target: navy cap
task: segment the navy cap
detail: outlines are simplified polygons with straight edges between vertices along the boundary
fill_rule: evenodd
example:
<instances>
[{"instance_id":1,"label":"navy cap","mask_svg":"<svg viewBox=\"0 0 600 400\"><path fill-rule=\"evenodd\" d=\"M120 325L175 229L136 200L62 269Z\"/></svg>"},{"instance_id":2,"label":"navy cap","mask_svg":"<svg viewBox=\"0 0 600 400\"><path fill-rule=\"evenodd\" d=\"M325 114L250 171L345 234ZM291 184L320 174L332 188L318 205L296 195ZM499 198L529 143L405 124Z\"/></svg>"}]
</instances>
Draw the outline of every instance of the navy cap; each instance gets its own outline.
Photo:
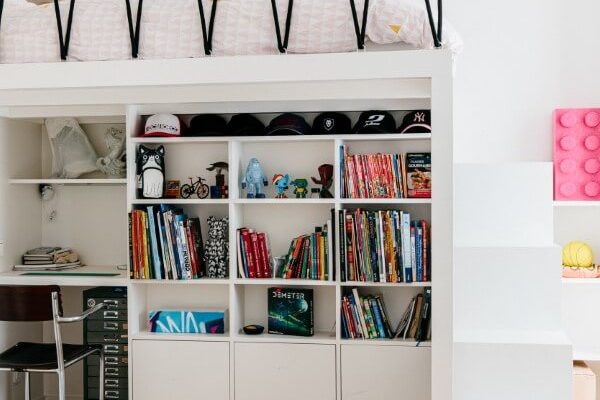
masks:
<instances>
[{"instance_id":1,"label":"navy cap","mask_svg":"<svg viewBox=\"0 0 600 400\"><path fill-rule=\"evenodd\" d=\"M302 135L309 134L311 130L310 125L299 115L291 113L284 113L274 118L266 129L266 135Z\"/></svg>"}]
</instances>

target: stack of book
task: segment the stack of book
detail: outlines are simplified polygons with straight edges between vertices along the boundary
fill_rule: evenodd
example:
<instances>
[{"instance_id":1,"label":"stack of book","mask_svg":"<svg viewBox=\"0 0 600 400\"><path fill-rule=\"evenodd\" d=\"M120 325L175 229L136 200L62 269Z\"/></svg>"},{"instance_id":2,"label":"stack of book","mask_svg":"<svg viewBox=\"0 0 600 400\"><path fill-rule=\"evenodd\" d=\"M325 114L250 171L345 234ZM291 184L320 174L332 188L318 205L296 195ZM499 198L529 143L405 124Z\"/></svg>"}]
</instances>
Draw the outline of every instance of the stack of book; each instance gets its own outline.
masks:
<instances>
[{"instance_id":1,"label":"stack of book","mask_svg":"<svg viewBox=\"0 0 600 400\"><path fill-rule=\"evenodd\" d=\"M342 308L341 312L342 326L342 337L350 339L368 339L391 338L394 336L385 307L382 296L376 295L361 296L355 287L351 292L342 297Z\"/></svg>"},{"instance_id":2,"label":"stack of book","mask_svg":"<svg viewBox=\"0 0 600 400\"><path fill-rule=\"evenodd\" d=\"M68 269L80 267L81 263L77 254L70 249L58 247L40 247L26 251L22 258L22 265L15 265L13 269L16 271L35 271L39 270L44 271L52 271Z\"/></svg>"},{"instance_id":3,"label":"stack of book","mask_svg":"<svg viewBox=\"0 0 600 400\"><path fill-rule=\"evenodd\" d=\"M431 340L431 288L425 288L423 292L414 297L405 311L395 331L395 337L403 339L414 339L418 341L422 341Z\"/></svg>"},{"instance_id":4,"label":"stack of book","mask_svg":"<svg viewBox=\"0 0 600 400\"><path fill-rule=\"evenodd\" d=\"M360 154L354 155L350 154L347 146L340 146L340 164L341 194L343 198L431 198L431 153L385 154L381 153L373 154Z\"/></svg>"},{"instance_id":5,"label":"stack of book","mask_svg":"<svg viewBox=\"0 0 600 400\"><path fill-rule=\"evenodd\" d=\"M182 280L197 279L205 276L206 272L204 257L203 242L199 218L190 218L180 209L165 205L149 206L145 209L135 209L130 214L130 276L134 279L165 279Z\"/></svg>"},{"instance_id":6,"label":"stack of book","mask_svg":"<svg viewBox=\"0 0 600 400\"><path fill-rule=\"evenodd\" d=\"M245 228L237 229L238 253L238 267L240 278L272 278L272 262L270 254L270 248L267 234L263 232L258 232L252 229Z\"/></svg>"},{"instance_id":7,"label":"stack of book","mask_svg":"<svg viewBox=\"0 0 600 400\"><path fill-rule=\"evenodd\" d=\"M409 213L396 210L383 210L375 211L356 209L356 210L339 210L339 226L340 234L339 251L342 256L340 260L342 281L395 282L426 282L431 280L430 253L430 230L428 222L424 220L412 221Z\"/></svg>"},{"instance_id":8,"label":"stack of book","mask_svg":"<svg viewBox=\"0 0 600 400\"><path fill-rule=\"evenodd\" d=\"M317 227L313 233L294 238L291 243L283 265L277 272L275 276L279 278L290 279L325 280L333 280L333 256L332 241L330 240L331 224L329 220L326 225L322 227Z\"/></svg>"}]
</instances>

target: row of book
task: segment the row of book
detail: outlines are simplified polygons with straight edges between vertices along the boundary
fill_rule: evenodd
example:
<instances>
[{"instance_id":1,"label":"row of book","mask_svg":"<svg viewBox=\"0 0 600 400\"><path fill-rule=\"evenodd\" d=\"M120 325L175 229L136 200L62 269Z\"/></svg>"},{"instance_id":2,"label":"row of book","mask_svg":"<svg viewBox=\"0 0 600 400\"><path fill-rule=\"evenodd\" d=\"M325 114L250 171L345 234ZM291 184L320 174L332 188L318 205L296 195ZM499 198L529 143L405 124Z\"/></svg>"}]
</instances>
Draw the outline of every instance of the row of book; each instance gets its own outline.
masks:
<instances>
[{"instance_id":1,"label":"row of book","mask_svg":"<svg viewBox=\"0 0 600 400\"><path fill-rule=\"evenodd\" d=\"M413 297L410 303L403 314L395 331L395 337L403 339L414 339L418 341L422 341L431 340L431 288L425 288L423 292Z\"/></svg>"},{"instance_id":2,"label":"row of book","mask_svg":"<svg viewBox=\"0 0 600 400\"><path fill-rule=\"evenodd\" d=\"M342 255L340 262L342 281L391 282L426 282L431 280L431 259L430 228L427 220L411 220L411 213L395 210L380 210L376 211L357 209L355 210L339 210L339 230L341 235L339 243L339 250Z\"/></svg>"},{"instance_id":3,"label":"row of book","mask_svg":"<svg viewBox=\"0 0 600 400\"><path fill-rule=\"evenodd\" d=\"M130 276L134 279L159 279L182 280L196 279L204 277L206 273L202 235L199 218L189 218L181 209L172 207L168 205L158 205L133 210L130 214L129 220L130 242Z\"/></svg>"},{"instance_id":4,"label":"row of book","mask_svg":"<svg viewBox=\"0 0 600 400\"><path fill-rule=\"evenodd\" d=\"M267 234L263 232L258 232L252 229L245 228L237 229L238 255L238 267L240 278L272 278L273 264L270 252L270 248Z\"/></svg>"},{"instance_id":5,"label":"row of book","mask_svg":"<svg viewBox=\"0 0 600 400\"><path fill-rule=\"evenodd\" d=\"M333 254L332 241L329 239L332 234L332 227L330 219L323 227L317 227L313 233L297 237L292 240L282 268L279 268L275 276L279 278L292 279L325 280L333 280Z\"/></svg>"},{"instance_id":6,"label":"row of book","mask_svg":"<svg viewBox=\"0 0 600 400\"><path fill-rule=\"evenodd\" d=\"M82 265L78 254L74 251L68 248L56 247L36 247L38 248L31 249L24 253L22 257L22 265L14 265L13 270L18 271L55 271L80 267Z\"/></svg>"},{"instance_id":7,"label":"row of book","mask_svg":"<svg viewBox=\"0 0 600 400\"><path fill-rule=\"evenodd\" d=\"M373 295L361 296L355 287L350 292L342 297L341 307L342 333L342 338L355 339L367 339L392 338L394 334L391 328L390 322L385 307L382 296L378 295Z\"/></svg>"},{"instance_id":8,"label":"row of book","mask_svg":"<svg viewBox=\"0 0 600 400\"><path fill-rule=\"evenodd\" d=\"M431 153L385 154L381 153L373 154L350 154L347 146L340 146L340 168L341 192L342 198L431 198Z\"/></svg>"}]
</instances>

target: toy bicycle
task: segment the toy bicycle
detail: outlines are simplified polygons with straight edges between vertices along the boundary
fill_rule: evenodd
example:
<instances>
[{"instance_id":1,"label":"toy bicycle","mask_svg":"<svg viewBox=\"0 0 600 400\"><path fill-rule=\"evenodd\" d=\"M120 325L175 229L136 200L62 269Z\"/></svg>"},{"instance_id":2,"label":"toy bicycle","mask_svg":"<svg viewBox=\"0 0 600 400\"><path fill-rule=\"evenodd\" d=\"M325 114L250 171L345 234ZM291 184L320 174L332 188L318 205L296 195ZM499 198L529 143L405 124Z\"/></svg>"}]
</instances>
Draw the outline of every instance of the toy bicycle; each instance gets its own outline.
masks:
<instances>
[{"instance_id":1,"label":"toy bicycle","mask_svg":"<svg viewBox=\"0 0 600 400\"><path fill-rule=\"evenodd\" d=\"M180 190L180 194L183 199L187 199L191 197L195 192L199 199L203 199L207 198L210 192L209 186L205 183L206 179L197 176L198 180L194 182L192 177L189 176L190 184L183 184Z\"/></svg>"}]
</instances>

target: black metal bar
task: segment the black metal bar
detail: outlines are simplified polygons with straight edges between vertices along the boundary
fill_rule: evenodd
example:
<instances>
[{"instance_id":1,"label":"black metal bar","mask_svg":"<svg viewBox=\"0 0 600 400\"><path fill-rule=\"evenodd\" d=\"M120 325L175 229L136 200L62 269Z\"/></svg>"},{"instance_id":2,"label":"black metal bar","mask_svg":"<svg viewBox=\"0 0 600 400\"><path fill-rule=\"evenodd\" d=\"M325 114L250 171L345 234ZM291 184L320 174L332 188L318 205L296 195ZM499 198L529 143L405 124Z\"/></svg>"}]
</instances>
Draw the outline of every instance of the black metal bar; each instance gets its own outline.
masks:
<instances>
[{"instance_id":1,"label":"black metal bar","mask_svg":"<svg viewBox=\"0 0 600 400\"><path fill-rule=\"evenodd\" d=\"M141 20L143 5L143 0L139 0L136 19L135 36L135 56L133 57L137 58L139 50L140 34Z\"/></svg>"},{"instance_id":2,"label":"black metal bar","mask_svg":"<svg viewBox=\"0 0 600 400\"><path fill-rule=\"evenodd\" d=\"M135 38L133 22L131 9L130 0L125 0L126 4L126 10L128 22L129 33L130 37L131 47L132 58L136 58L138 56L136 55L134 42L135 44Z\"/></svg>"},{"instance_id":3,"label":"black metal bar","mask_svg":"<svg viewBox=\"0 0 600 400\"><path fill-rule=\"evenodd\" d=\"M283 45L284 50L287 50L289 39L291 25L291 21L293 8L293 0L289 0L288 3L288 7L286 19L285 33Z\"/></svg>"},{"instance_id":4,"label":"black metal bar","mask_svg":"<svg viewBox=\"0 0 600 400\"><path fill-rule=\"evenodd\" d=\"M201 30L202 28L203 45L206 56L210 54L208 41L207 38L206 28L206 24L203 5L202 0L198 0L199 12L200 14Z\"/></svg>"},{"instance_id":5,"label":"black metal bar","mask_svg":"<svg viewBox=\"0 0 600 400\"><path fill-rule=\"evenodd\" d=\"M363 13L362 27L361 36L361 42L364 48L366 31L366 26L368 18L368 14L369 0L365 0L364 8Z\"/></svg>"},{"instance_id":6,"label":"black metal bar","mask_svg":"<svg viewBox=\"0 0 600 400\"><path fill-rule=\"evenodd\" d=\"M2 16L4 5L4 0L0 0L0 27L1 25Z\"/></svg>"},{"instance_id":7,"label":"black metal bar","mask_svg":"<svg viewBox=\"0 0 600 400\"><path fill-rule=\"evenodd\" d=\"M435 26L430 3L430 0L425 0L426 8L427 10L429 23L432 34L434 45L437 48L441 47L441 44L436 31L436 27Z\"/></svg>"},{"instance_id":8,"label":"black metal bar","mask_svg":"<svg viewBox=\"0 0 600 400\"><path fill-rule=\"evenodd\" d=\"M274 19L277 42L278 49L280 53L285 53L285 50L282 43L281 36L278 13L277 9L276 0L271 0L271 2L273 14Z\"/></svg>"},{"instance_id":9,"label":"black metal bar","mask_svg":"<svg viewBox=\"0 0 600 400\"><path fill-rule=\"evenodd\" d=\"M357 40L357 48L360 50L364 49L365 40L366 32L366 26L368 18L368 12L369 0L365 0L363 11L362 20L361 24L359 26L358 15L354 0L349 0L351 9L354 27L355 33Z\"/></svg>"},{"instance_id":10,"label":"black metal bar","mask_svg":"<svg viewBox=\"0 0 600 400\"><path fill-rule=\"evenodd\" d=\"M65 57L68 56L69 47L71 35L71 31L73 18L75 2L75 0L71 0L70 5L68 19L66 32L65 45Z\"/></svg>"},{"instance_id":11,"label":"black metal bar","mask_svg":"<svg viewBox=\"0 0 600 400\"><path fill-rule=\"evenodd\" d=\"M209 48L209 53L212 53L212 40L214 28L214 24L216 15L216 11L218 2L217 0L213 0L211 11L211 15L209 25L209 31L207 41Z\"/></svg>"},{"instance_id":12,"label":"black metal bar","mask_svg":"<svg viewBox=\"0 0 600 400\"><path fill-rule=\"evenodd\" d=\"M438 0L438 21L437 34L439 42L442 43L443 41L442 31L443 17L442 8L443 10L442 0Z\"/></svg>"},{"instance_id":13,"label":"black metal bar","mask_svg":"<svg viewBox=\"0 0 600 400\"><path fill-rule=\"evenodd\" d=\"M214 26L216 14L218 0L213 0L211 8L211 13L208 28L206 22L204 9L203 5L202 0L198 0L198 3L200 18L203 40L204 50L206 55L212 55L212 39L214 30Z\"/></svg>"},{"instance_id":14,"label":"black metal bar","mask_svg":"<svg viewBox=\"0 0 600 400\"><path fill-rule=\"evenodd\" d=\"M62 60L63 60L67 59L64 53L64 49L63 34L61 17L60 8L58 0L54 0L55 11L55 15L57 22L57 29L59 37L59 42L60 56Z\"/></svg>"}]
</instances>

